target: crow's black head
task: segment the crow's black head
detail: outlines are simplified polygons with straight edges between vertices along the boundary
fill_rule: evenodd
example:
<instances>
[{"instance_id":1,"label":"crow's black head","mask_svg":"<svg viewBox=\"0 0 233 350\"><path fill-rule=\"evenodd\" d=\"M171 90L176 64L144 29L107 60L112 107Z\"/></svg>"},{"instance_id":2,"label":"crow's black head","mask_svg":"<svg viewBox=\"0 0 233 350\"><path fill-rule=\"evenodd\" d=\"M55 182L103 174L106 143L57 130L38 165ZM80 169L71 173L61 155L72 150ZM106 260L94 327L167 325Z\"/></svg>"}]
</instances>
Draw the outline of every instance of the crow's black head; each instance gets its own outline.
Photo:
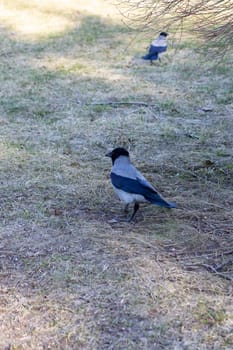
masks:
<instances>
[{"instance_id":1,"label":"crow's black head","mask_svg":"<svg viewBox=\"0 0 233 350\"><path fill-rule=\"evenodd\" d=\"M161 36L167 37L168 35L169 34L165 32L161 32L160 35Z\"/></svg>"},{"instance_id":2,"label":"crow's black head","mask_svg":"<svg viewBox=\"0 0 233 350\"><path fill-rule=\"evenodd\" d=\"M111 158L112 160L113 165L115 161L118 157L122 156L126 156L129 157L129 153L126 149L119 147L117 148L116 148L110 152L106 154L106 156Z\"/></svg>"}]
</instances>

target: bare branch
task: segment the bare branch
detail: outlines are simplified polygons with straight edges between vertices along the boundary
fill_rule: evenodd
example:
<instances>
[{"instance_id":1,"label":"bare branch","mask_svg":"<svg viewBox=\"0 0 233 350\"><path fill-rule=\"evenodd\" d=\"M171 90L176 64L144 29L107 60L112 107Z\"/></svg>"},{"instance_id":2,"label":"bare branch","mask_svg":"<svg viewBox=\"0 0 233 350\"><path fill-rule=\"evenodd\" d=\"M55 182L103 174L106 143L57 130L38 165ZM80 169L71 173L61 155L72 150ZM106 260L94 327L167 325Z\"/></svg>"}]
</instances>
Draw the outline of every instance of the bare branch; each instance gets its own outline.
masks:
<instances>
[{"instance_id":1,"label":"bare branch","mask_svg":"<svg viewBox=\"0 0 233 350\"><path fill-rule=\"evenodd\" d=\"M221 47L225 49L233 47L233 0L144 0L117 0L117 5L125 21L130 27L144 31L147 30L159 31L163 30L167 31L172 30L176 31L185 28L186 31L197 34L200 38L204 39L207 44L216 47Z\"/></svg>"},{"instance_id":2,"label":"bare branch","mask_svg":"<svg viewBox=\"0 0 233 350\"><path fill-rule=\"evenodd\" d=\"M233 278L229 276L224 273L219 272L216 268L211 265L203 263L194 263L190 264L186 264L184 265L188 268L194 268L200 266L198 267L203 267L209 271L209 272L213 273L218 276L227 280L232 281L233 281Z\"/></svg>"}]
</instances>

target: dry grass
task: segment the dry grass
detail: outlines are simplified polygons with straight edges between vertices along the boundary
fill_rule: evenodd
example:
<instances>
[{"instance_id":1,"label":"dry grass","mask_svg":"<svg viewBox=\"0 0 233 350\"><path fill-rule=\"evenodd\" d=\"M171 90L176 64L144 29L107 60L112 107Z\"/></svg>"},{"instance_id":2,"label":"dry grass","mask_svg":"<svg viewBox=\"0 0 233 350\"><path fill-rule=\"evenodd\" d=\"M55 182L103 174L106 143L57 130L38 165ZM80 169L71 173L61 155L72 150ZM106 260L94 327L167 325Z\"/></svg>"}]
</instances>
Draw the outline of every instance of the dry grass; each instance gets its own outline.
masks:
<instances>
[{"instance_id":1,"label":"dry grass","mask_svg":"<svg viewBox=\"0 0 233 350\"><path fill-rule=\"evenodd\" d=\"M232 179L233 172L232 153L232 56L220 63L205 61L194 49L188 38L170 49L162 64L153 67L131 63L131 58L141 54L147 45L141 37L136 37L123 26L113 7L101 1L31 1L19 1L6 1L1 13L1 64L0 141L1 175L0 274L1 278L0 301L0 349L106 349L231 350L233 345L232 270L232 208L233 202ZM129 147L134 162L168 199L176 201L180 208L169 212L153 206L143 206L133 224L111 221L122 216L122 207L114 195L109 182L110 163L104 156L106 150L119 145ZM146 105L109 105L108 102L134 102L143 101Z\"/></svg>"}]
</instances>

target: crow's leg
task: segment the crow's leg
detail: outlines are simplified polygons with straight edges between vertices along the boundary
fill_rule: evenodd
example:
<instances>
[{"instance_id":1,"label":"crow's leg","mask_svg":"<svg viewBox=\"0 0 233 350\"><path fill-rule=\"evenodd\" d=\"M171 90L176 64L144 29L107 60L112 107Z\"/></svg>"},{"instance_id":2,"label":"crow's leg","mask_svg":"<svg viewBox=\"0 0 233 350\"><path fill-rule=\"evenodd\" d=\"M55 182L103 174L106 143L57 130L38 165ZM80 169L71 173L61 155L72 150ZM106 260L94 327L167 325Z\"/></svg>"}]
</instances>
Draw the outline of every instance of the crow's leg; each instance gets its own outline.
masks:
<instances>
[{"instance_id":1,"label":"crow's leg","mask_svg":"<svg viewBox=\"0 0 233 350\"><path fill-rule=\"evenodd\" d=\"M127 203L124 208L124 213L128 213L129 209L129 203Z\"/></svg>"},{"instance_id":2,"label":"crow's leg","mask_svg":"<svg viewBox=\"0 0 233 350\"><path fill-rule=\"evenodd\" d=\"M132 221L135 215L139 208L139 204L136 202L134 205L134 210L132 215L130 219L128 220L131 221Z\"/></svg>"}]
</instances>

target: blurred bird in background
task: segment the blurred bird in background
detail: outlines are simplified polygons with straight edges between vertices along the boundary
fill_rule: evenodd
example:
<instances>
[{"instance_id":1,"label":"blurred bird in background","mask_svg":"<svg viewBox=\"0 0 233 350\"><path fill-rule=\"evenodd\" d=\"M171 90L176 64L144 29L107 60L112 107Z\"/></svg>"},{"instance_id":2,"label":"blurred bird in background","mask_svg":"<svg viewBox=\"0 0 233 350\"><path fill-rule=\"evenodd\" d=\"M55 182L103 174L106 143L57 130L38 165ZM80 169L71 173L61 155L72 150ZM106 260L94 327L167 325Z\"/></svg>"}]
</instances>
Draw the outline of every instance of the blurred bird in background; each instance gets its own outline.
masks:
<instances>
[{"instance_id":1,"label":"blurred bird in background","mask_svg":"<svg viewBox=\"0 0 233 350\"><path fill-rule=\"evenodd\" d=\"M142 59L147 60L149 60L152 65L155 60L160 60L160 59L159 55L167 50L167 42L166 37L169 35L165 32L161 32L158 37L157 39L153 40L149 48L148 53L144 56L142 56Z\"/></svg>"},{"instance_id":2,"label":"blurred bird in background","mask_svg":"<svg viewBox=\"0 0 233 350\"><path fill-rule=\"evenodd\" d=\"M120 200L125 203L125 212L127 212L129 204L134 203L134 208L133 213L129 221L131 221L134 217L139 208L139 202L149 202L153 204L167 208L174 208L177 206L173 203L170 203L166 201L159 195L155 189L135 167L130 163L129 153L126 149L122 148L117 148L112 151L106 154L106 156L111 158L112 162L112 167L110 176L113 187Z\"/></svg>"}]
</instances>

